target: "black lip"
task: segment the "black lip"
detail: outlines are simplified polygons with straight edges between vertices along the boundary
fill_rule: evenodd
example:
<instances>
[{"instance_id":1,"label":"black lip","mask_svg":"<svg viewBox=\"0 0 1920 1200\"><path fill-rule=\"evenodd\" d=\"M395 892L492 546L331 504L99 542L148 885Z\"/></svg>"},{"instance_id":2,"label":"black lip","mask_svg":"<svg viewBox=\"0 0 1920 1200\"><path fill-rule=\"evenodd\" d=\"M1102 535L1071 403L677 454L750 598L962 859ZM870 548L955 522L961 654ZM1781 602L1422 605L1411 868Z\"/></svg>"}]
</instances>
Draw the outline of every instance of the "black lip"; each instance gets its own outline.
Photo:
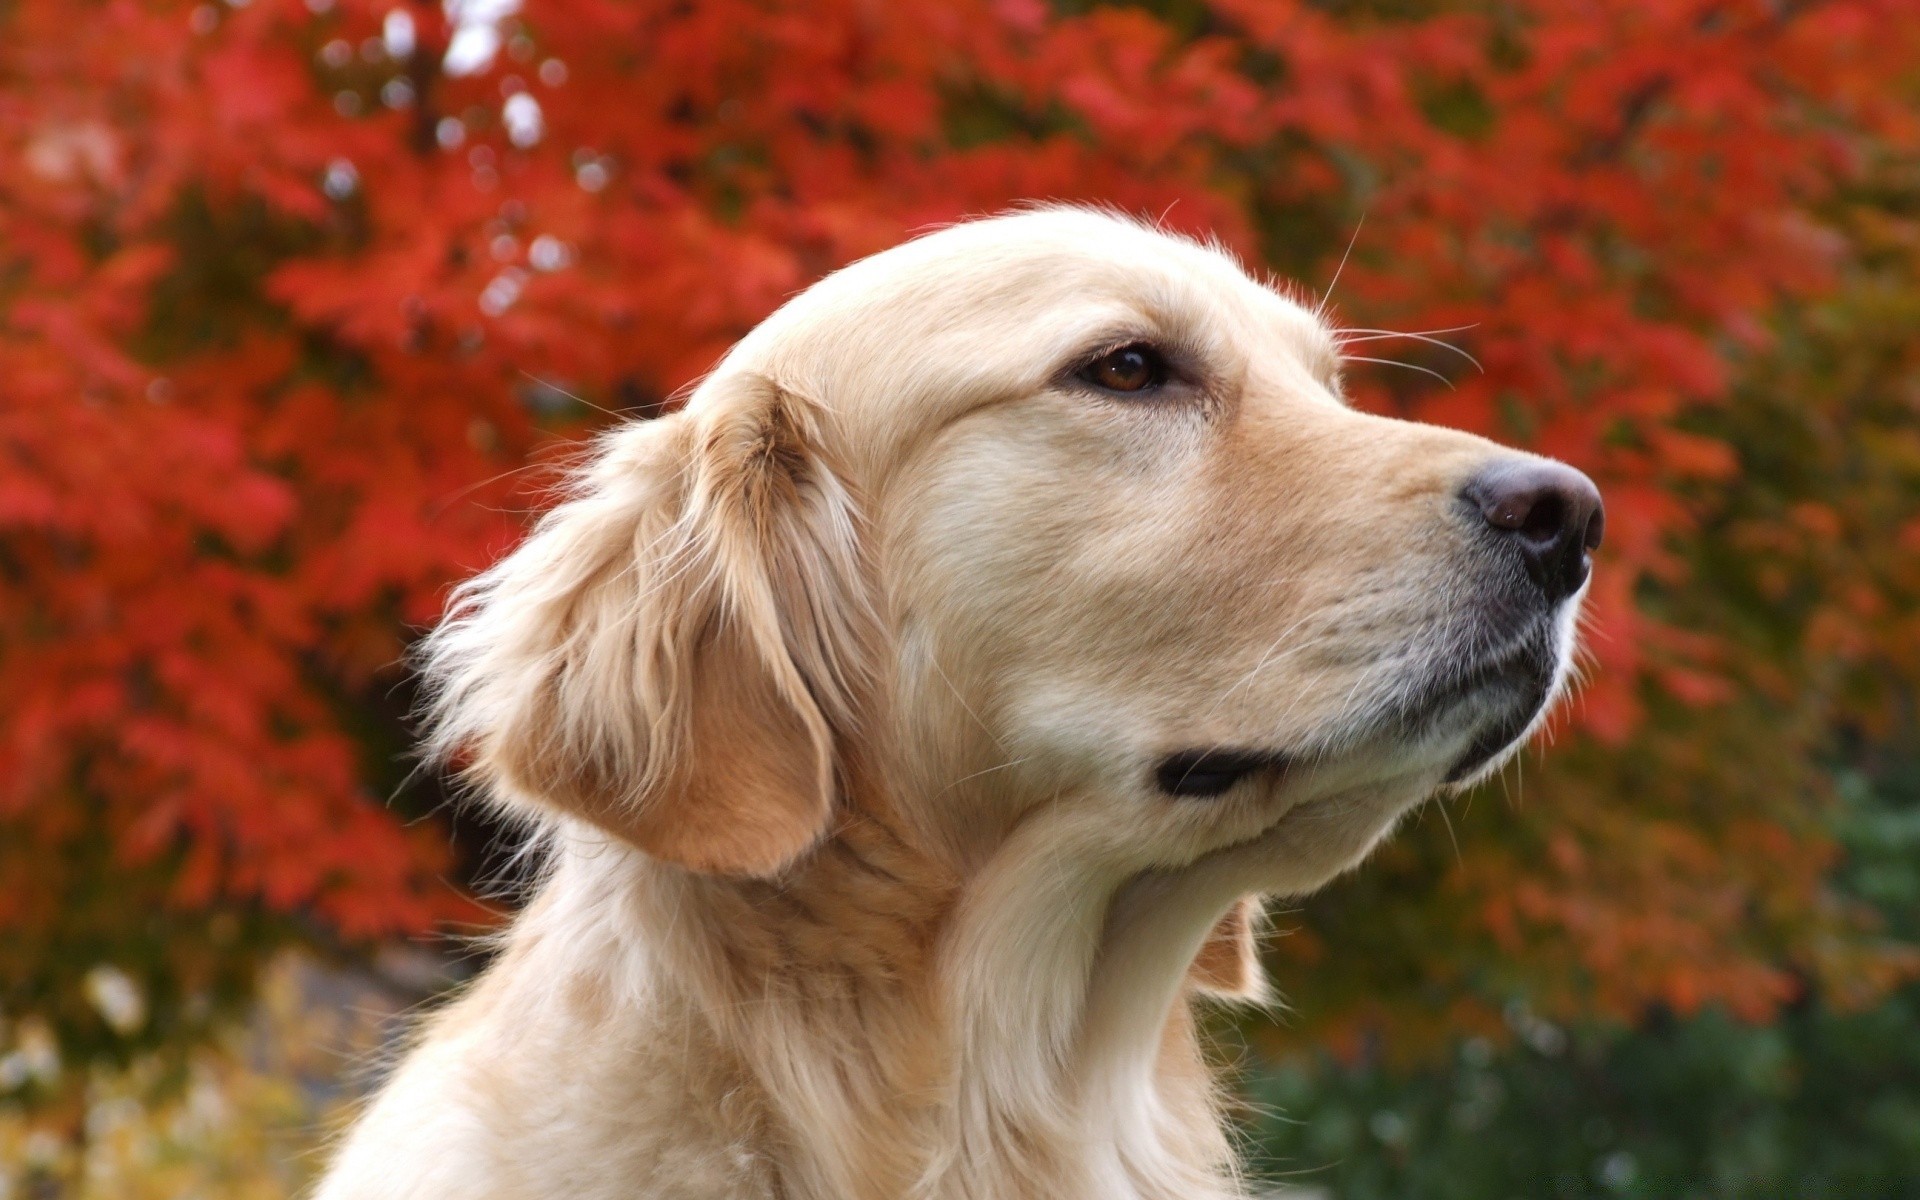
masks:
<instances>
[{"instance_id":1,"label":"black lip","mask_svg":"<svg viewBox=\"0 0 1920 1200\"><path fill-rule=\"evenodd\" d=\"M1448 769L1444 782L1457 783L1471 776L1500 755L1525 733L1550 699L1552 673L1550 669L1536 675L1526 683L1524 693L1515 704L1478 734L1463 755Z\"/></svg>"},{"instance_id":2,"label":"black lip","mask_svg":"<svg viewBox=\"0 0 1920 1200\"><path fill-rule=\"evenodd\" d=\"M1428 720L1439 720L1453 707L1475 697L1498 696L1505 703L1475 735L1467 750L1448 768L1444 782L1455 783L1469 777L1497 757L1523 735L1550 700L1558 665L1558 650L1552 625L1542 622L1526 630L1518 640L1479 661L1447 674L1427 705Z\"/></svg>"},{"instance_id":3,"label":"black lip","mask_svg":"<svg viewBox=\"0 0 1920 1200\"><path fill-rule=\"evenodd\" d=\"M1223 794L1246 776L1260 771L1284 771L1289 764L1288 757L1274 752L1224 748L1178 750L1162 759L1155 769L1155 782L1162 792L1172 796L1210 798Z\"/></svg>"}]
</instances>

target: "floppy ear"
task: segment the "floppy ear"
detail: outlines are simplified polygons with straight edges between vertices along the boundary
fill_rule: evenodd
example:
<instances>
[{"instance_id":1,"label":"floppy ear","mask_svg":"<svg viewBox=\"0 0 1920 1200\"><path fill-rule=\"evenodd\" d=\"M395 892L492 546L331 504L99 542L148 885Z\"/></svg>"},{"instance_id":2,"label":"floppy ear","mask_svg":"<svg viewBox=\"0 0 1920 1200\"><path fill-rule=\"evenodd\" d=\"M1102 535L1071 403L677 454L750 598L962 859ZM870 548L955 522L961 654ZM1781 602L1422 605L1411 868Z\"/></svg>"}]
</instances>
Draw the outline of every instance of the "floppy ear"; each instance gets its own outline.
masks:
<instances>
[{"instance_id":1,"label":"floppy ear","mask_svg":"<svg viewBox=\"0 0 1920 1200\"><path fill-rule=\"evenodd\" d=\"M701 872L763 876L778 872L822 836L837 792L835 744L853 720L872 634L855 501L822 454L811 407L759 375L737 373L708 380L680 414L614 430L559 504L513 554L455 593L448 616L426 642L422 659L431 694L430 752L463 757L467 772L509 805L573 814L659 858Z\"/></svg>"},{"instance_id":2,"label":"floppy ear","mask_svg":"<svg viewBox=\"0 0 1920 1200\"><path fill-rule=\"evenodd\" d=\"M1189 979L1201 992L1225 999L1259 1002L1268 999L1267 981L1259 958L1256 930L1262 915L1259 897L1247 896L1237 901L1208 934L1189 972Z\"/></svg>"}]
</instances>

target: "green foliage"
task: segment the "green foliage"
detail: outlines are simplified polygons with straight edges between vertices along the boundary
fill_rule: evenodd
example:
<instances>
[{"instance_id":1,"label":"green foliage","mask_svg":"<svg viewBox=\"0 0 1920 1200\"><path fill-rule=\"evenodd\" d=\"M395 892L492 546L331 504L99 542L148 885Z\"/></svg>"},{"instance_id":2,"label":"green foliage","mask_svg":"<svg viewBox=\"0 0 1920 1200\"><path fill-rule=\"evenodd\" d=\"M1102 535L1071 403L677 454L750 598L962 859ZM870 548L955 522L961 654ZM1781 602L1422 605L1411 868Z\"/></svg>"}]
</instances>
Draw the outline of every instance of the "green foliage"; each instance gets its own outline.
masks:
<instances>
[{"instance_id":1,"label":"green foliage","mask_svg":"<svg viewBox=\"0 0 1920 1200\"><path fill-rule=\"evenodd\" d=\"M1773 1024L1752 1025L1715 1008L1685 1019L1662 1009L1631 1030L1587 1026L1569 1033L1516 1002L1506 1012L1507 1040L1469 1039L1443 1064L1412 1072L1306 1054L1252 1075L1247 1090L1259 1114L1249 1123L1263 1173L1294 1186L1322 1186L1343 1200L1488 1200L1503 1197L1630 1197L1664 1200L1740 1200L1773 1197L1888 1197L1920 1195L1920 986L1908 985L1870 1009L1850 1012L1811 992ZM1911 729L1877 776L1843 773L1834 830L1849 852L1838 877L1903 933L1920 923L1920 738Z\"/></svg>"}]
</instances>

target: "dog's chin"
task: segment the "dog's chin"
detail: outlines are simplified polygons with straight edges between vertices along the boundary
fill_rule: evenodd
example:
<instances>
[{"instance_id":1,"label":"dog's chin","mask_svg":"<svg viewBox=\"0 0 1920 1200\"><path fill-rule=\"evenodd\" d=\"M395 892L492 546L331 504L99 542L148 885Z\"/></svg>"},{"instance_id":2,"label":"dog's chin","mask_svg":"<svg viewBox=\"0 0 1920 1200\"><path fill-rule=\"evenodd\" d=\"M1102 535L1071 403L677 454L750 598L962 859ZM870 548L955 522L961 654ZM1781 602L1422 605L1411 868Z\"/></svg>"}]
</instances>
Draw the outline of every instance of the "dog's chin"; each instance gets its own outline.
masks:
<instances>
[{"instance_id":1,"label":"dog's chin","mask_svg":"<svg viewBox=\"0 0 1920 1200\"><path fill-rule=\"evenodd\" d=\"M1357 740L1368 748L1365 754L1393 767L1398 776L1423 775L1431 789L1464 790L1492 774L1532 736L1556 701L1566 678L1569 634L1564 621L1548 618L1523 628L1489 650L1440 657L1416 679L1406 683L1365 722L1366 732Z\"/></svg>"},{"instance_id":2,"label":"dog's chin","mask_svg":"<svg viewBox=\"0 0 1920 1200\"><path fill-rule=\"evenodd\" d=\"M1501 651L1446 669L1430 690L1431 702L1408 713L1413 725L1455 731L1454 745L1440 781L1444 788L1461 791L1489 777L1530 739L1556 701L1566 674L1567 646L1559 630L1546 622Z\"/></svg>"}]
</instances>

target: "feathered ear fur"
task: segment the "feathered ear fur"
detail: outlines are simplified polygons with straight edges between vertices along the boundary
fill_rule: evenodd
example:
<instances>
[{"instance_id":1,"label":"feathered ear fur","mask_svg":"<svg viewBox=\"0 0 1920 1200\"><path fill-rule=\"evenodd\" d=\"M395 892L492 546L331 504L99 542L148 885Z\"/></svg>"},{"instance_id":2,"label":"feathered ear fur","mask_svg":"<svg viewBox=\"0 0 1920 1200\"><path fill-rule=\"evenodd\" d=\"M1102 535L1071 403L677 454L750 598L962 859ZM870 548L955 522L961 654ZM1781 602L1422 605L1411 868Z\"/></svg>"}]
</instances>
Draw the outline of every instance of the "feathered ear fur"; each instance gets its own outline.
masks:
<instances>
[{"instance_id":1,"label":"feathered ear fur","mask_svg":"<svg viewBox=\"0 0 1920 1200\"><path fill-rule=\"evenodd\" d=\"M761 376L740 373L708 380L681 414L615 430L561 503L514 553L455 593L447 618L425 643L422 666L432 691L430 751L463 757L467 772L507 804L577 815L662 860L701 872L763 876L778 872L822 836L837 788L835 744L853 722L871 632L856 503L820 451L812 407Z\"/></svg>"},{"instance_id":2,"label":"feathered ear fur","mask_svg":"<svg viewBox=\"0 0 1920 1200\"><path fill-rule=\"evenodd\" d=\"M1248 896L1239 900L1215 925L1202 945L1188 976L1194 985L1207 994L1226 999L1261 1002L1268 998L1267 980L1260 961L1256 933L1262 914L1258 897Z\"/></svg>"}]
</instances>

